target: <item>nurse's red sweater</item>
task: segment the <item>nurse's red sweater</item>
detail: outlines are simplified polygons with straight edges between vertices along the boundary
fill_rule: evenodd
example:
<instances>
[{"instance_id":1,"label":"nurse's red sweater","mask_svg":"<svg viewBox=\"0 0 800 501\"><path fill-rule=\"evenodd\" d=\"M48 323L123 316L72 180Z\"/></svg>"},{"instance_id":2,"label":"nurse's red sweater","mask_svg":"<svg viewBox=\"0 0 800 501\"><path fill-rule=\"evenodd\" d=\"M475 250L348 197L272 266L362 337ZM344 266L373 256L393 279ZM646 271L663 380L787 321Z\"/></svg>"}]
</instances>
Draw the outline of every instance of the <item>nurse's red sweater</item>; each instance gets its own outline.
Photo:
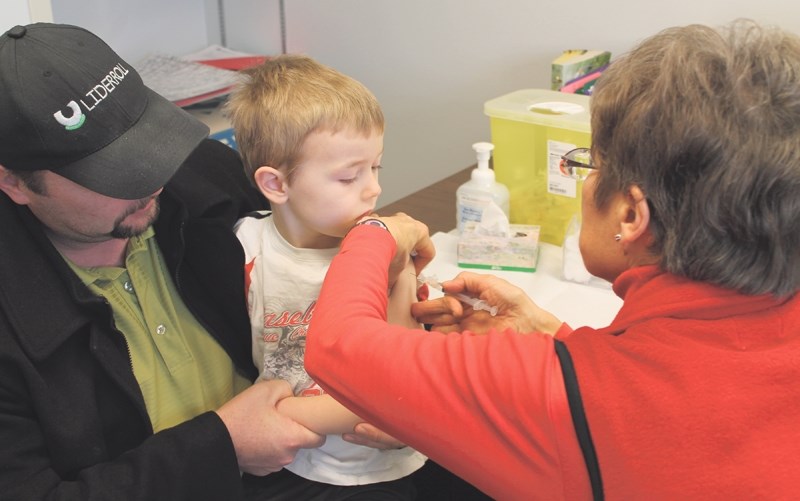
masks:
<instances>
[{"instance_id":1,"label":"nurse's red sweater","mask_svg":"<svg viewBox=\"0 0 800 501\"><path fill-rule=\"evenodd\" d=\"M497 499L589 499L593 487L610 499L791 498L798 494L800 435L800 300L745 295L675 277L647 266L624 273L615 284L615 291L626 301L610 327L598 330L562 328L556 339L537 333L444 334L410 330L385 324L387 267L396 247L390 235L380 228L359 225L346 237L324 283L307 338L306 363L308 372L336 398L366 419L455 472Z\"/></svg>"}]
</instances>

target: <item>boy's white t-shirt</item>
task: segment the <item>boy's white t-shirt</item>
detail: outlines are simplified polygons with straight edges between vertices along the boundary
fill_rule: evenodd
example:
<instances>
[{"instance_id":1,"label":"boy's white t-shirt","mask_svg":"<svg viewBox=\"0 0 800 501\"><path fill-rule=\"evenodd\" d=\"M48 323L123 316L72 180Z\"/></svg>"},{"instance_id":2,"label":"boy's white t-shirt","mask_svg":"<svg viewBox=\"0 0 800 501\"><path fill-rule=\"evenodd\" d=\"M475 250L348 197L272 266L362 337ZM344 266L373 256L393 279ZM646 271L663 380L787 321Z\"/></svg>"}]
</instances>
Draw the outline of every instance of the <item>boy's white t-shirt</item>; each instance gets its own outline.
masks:
<instances>
[{"instance_id":1,"label":"boy's white t-shirt","mask_svg":"<svg viewBox=\"0 0 800 501\"><path fill-rule=\"evenodd\" d=\"M285 379L291 384L295 395L316 395L324 393L304 370L305 336L322 283L331 261L339 249L303 249L293 247L279 234L270 214L266 211L241 219L236 226L236 233L245 250L246 293L251 324L253 359L262 379ZM412 473L425 463L425 456L409 447L385 451L349 443L337 435L329 435L322 447L314 449L301 449L292 463L285 467L290 471L310 480L338 485L360 485L399 479Z\"/></svg>"}]
</instances>

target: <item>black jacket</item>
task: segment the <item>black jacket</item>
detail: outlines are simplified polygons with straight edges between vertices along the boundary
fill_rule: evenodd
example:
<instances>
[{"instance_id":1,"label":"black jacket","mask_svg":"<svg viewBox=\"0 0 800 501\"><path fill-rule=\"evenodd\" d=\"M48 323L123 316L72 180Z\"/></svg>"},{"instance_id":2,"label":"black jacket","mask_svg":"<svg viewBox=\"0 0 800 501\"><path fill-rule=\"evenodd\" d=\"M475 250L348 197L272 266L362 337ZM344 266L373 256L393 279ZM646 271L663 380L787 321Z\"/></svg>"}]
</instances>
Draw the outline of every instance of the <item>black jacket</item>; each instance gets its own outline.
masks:
<instances>
[{"instance_id":1,"label":"black jacket","mask_svg":"<svg viewBox=\"0 0 800 501\"><path fill-rule=\"evenodd\" d=\"M0 498L19 500L57 499L228 500L241 497L241 482L232 442L218 415L210 411L178 426L153 435L141 392L134 377L124 337L114 326L111 310L104 299L93 295L72 272L48 240L32 213L0 194ZM162 211L155 225L157 241L184 302L227 352L243 375L251 380L257 376L251 360L249 326L243 292L243 254L231 226L244 212L267 207L266 201L246 182L238 155L217 141L206 140L181 168L161 194Z\"/></svg>"}]
</instances>

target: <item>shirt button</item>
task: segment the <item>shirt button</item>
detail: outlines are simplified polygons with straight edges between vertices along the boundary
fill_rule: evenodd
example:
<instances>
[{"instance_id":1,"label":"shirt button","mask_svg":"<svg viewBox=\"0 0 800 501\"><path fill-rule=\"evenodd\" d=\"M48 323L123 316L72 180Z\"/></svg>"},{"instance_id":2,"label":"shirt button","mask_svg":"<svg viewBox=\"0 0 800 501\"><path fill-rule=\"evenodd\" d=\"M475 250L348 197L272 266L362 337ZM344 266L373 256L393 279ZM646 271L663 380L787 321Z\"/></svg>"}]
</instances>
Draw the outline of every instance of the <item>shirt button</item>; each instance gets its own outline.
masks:
<instances>
[{"instance_id":1,"label":"shirt button","mask_svg":"<svg viewBox=\"0 0 800 501\"><path fill-rule=\"evenodd\" d=\"M165 325L161 324L159 325L158 325L156 329L156 333L159 335L163 335L166 333L167 329Z\"/></svg>"},{"instance_id":2,"label":"shirt button","mask_svg":"<svg viewBox=\"0 0 800 501\"><path fill-rule=\"evenodd\" d=\"M134 293L134 289L133 285L131 281L125 281L123 285L124 290L130 293Z\"/></svg>"}]
</instances>

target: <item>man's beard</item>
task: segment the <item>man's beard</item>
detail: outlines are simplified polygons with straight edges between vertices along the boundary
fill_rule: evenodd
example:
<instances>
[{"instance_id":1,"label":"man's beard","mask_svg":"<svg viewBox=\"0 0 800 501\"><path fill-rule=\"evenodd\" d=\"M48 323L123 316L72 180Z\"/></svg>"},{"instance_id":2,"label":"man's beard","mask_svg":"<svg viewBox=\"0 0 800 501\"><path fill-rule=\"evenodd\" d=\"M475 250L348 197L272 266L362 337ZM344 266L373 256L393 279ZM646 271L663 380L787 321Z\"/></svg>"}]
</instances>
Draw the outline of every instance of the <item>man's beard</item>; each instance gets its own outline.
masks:
<instances>
[{"instance_id":1,"label":"man's beard","mask_svg":"<svg viewBox=\"0 0 800 501\"><path fill-rule=\"evenodd\" d=\"M140 200L137 204L119 218L116 222L110 234L111 238L121 239L125 239L134 237L140 235L145 232L150 225L155 221L159 213L160 207L158 198L155 198L155 202L151 217L146 224L138 225L124 224L123 221L129 216L146 206L152 200L149 198Z\"/></svg>"}]
</instances>

